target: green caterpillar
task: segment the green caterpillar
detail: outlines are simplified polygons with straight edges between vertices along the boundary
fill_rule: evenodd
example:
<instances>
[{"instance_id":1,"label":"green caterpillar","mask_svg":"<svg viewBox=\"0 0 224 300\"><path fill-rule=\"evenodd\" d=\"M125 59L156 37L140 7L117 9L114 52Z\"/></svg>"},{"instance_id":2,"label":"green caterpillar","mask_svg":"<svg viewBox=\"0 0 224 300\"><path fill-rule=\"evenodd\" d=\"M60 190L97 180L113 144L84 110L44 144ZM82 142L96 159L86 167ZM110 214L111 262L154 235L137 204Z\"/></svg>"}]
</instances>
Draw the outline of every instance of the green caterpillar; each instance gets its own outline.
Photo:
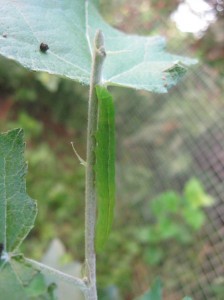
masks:
<instances>
[{"instance_id":1,"label":"green caterpillar","mask_svg":"<svg viewBox=\"0 0 224 300\"><path fill-rule=\"evenodd\" d=\"M114 105L112 96L104 86L96 86L96 93L98 101L98 119L96 137L96 148L95 153L96 157L95 172L96 183L97 203L97 213L96 236L95 245L97 253L102 250L107 240L112 226L115 201L115 120Z\"/></svg>"}]
</instances>

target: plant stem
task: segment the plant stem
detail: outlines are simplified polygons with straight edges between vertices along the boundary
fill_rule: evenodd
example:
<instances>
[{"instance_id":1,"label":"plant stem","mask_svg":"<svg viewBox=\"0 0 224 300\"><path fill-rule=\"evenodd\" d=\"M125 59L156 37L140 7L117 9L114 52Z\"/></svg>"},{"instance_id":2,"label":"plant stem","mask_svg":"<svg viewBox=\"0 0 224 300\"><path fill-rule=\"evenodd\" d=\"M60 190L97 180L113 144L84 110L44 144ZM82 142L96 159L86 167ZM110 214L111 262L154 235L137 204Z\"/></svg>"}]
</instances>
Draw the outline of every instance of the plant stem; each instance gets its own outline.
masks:
<instances>
[{"instance_id":1,"label":"plant stem","mask_svg":"<svg viewBox=\"0 0 224 300\"><path fill-rule=\"evenodd\" d=\"M85 294L87 293L88 287L84 279L77 278L71 275L70 275L58 270L36 261L32 259L26 258L24 258L25 261L32 265L37 269L44 273L45 273L49 274L66 282L71 283L76 286L80 288L83 292Z\"/></svg>"},{"instance_id":2,"label":"plant stem","mask_svg":"<svg viewBox=\"0 0 224 300\"><path fill-rule=\"evenodd\" d=\"M106 54L104 47L104 41L102 31L97 31L95 38L95 42L93 54L92 70L91 74L89 98L88 117L87 140L87 148L86 171L86 183L85 206L85 251L86 275L88 279L89 285L89 289L86 295L86 300L97 300L96 279L96 258L94 242L95 240L96 211L96 202L95 179L95 173L94 169L95 163L95 151L96 143L95 134L97 129L97 125L98 103L95 88L96 85L102 85L102 70L103 64Z\"/></svg>"}]
</instances>

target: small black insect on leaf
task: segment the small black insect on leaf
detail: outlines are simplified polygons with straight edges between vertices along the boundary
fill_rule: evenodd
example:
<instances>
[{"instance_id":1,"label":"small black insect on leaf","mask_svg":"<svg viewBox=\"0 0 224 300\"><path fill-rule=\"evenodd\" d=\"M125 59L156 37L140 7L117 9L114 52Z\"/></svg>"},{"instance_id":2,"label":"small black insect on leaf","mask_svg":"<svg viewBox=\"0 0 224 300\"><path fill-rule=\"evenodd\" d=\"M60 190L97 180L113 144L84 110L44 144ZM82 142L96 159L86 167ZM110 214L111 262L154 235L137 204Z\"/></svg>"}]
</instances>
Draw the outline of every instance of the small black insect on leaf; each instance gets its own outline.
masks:
<instances>
[{"instance_id":1,"label":"small black insect on leaf","mask_svg":"<svg viewBox=\"0 0 224 300\"><path fill-rule=\"evenodd\" d=\"M49 48L49 46L47 44L43 43L41 43L40 46L40 50L41 52L46 53L46 52Z\"/></svg>"},{"instance_id":2,"label":"small black insect on leaf","mask_svg":"<svg viewBox=\"0 0 224 300\"><path fill-rule=\"evenodd\" d=\"M0 243L0 258L1 260L2 253L4 249L4 244L2 243Z\"/></svg>"}]
</instances>

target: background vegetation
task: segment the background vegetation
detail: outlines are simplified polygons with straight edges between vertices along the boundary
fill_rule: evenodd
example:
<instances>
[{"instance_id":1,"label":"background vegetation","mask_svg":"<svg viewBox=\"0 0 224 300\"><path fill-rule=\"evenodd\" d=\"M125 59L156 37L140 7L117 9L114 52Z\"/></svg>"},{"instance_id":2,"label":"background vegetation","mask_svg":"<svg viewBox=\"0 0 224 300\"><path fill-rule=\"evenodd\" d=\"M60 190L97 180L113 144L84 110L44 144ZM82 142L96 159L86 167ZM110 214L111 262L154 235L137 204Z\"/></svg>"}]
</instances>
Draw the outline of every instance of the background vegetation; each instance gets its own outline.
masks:
<instances>
[{"instance_id":1,"label":"background vegetation","mask_svg":"<svg viewBox=\"0 0 224 300\"><path fill-rule=\"evenodd\" d=\"M117 152L117 208L113 231L105 253L98 258L98 281L102 296L105 290L124 299L131 299L145 291L154 277L159 274L163 276L167 289L166 299L180 299L186 292L181 289L182 283L169 276L170 270L176 270L175 274L184 273L185 277L182 282L194 282L198 274L192 270L203 261L206 242L200 237L207 234L204 226L209 220L209 211L202 209L208 203L207 192L216 198L216 203L221 203L215 193L222 182L222 178L215 183L215 192L210 181L214 174L221 174L213 164L205 171L205 161L199 168L194 168L199 159L203 143L208 142L207 131L213 131L213 137L218 135L217 127L222 121L219 111L222 106L221 96L223 91L223 64L224 46L222 33L223 23L223 11L212 1L213 8L218 18L198 39L193 35L179 32L168 16L177 8L179 1L124 1L102 1L102 10L105 17L111 24L127 32L146 34L163 34L169 39L169 49L176 53L188 53L201 59L201 63L180 86L172 90L170 94L162 96L128 90L112 88L116 100ZM84 231L84 170L74 155L70 142L73 141L80 155L85 158L85 146L88 88L67 80L43 74L29 72L14 63L0 58L0 130L4 131L17 127L24 127L27 143L26 157L29 163L29 172L27 178L28 193L38 201L39 211L35 227L22 249L27 256L41 259L51 240L58 237L66 247L67 253L61 262L83 261ZM196 208L192 208L186 191L195 176L196 193L204 199ZM208 292L212 295L223 295L217 280ZM182 253L183 249L188 250L182 258L192 267L188 269L174 257L178 254ZM203 294L197 296L198 286L194 285L190 289L200 300ZM202 256L194 255L197 249ZM191 190L195 190L194 184Z\"/></svg>"}]
</instances>

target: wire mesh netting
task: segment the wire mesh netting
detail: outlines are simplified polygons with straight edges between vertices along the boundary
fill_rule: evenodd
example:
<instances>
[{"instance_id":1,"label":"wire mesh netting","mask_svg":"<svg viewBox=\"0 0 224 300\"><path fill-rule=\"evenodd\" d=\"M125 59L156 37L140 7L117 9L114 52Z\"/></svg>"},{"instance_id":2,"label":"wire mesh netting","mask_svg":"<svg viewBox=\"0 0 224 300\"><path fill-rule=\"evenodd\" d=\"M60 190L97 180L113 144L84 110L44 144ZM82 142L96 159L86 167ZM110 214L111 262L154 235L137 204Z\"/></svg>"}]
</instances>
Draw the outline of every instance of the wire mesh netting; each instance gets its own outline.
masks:
<instances>
[{"instance_id":1,"label":"wire mesh netting","mask_svg":"<svg viewBox=\"0 0 224 300\"><path fill-rule=\"evenodd\" d=\"M118 299L134 299L147 290L156 276L160 276L164 286L164 300L179 300L188 294L195 300L224 300L224 185L224 147L223 84L217 73L208 67L200 65L189 71L180 84L167 93L162 95L117 88L112 91L116 102L117 184L116 216L107 249L98 260L98 285L104 287L111 283L122 296ZM33 179L34 185L43 190L43 202L40 193L37 197L39 206L46 204L40 211L43 215L38 224L41 233L37 236L37 244L40 244L39 237L43 235L42 241L53 235L52 225L45 226L45 220L54 214L57 226L54 233L66 241L66 245L76 248L74 256L82 262L83 238L83 199L79 200L81 204L74 209L74 184L83 180L82 174L72 180L70 172L67 177L72 196L66 196L69 189L63 182L60 174L58 190L54 187L47 193L41 185L52 175L48 175L41 181ZM178 200L183 201L186 184L195 177L202 185L206 194L211 195L215 201L208 206L201 208L198 215L190 215L190 221L199 222L196 230L186 226L181 205L175 215L169 214L157 221L150 205L153 201L160 202L158 196L170 191L179 196ZM49 111L55 110L54 119L72 123L72 136L74 128L81 130L84 124L79 117L81 105L74 102L74 90L62 85L61 94L57 91L51 95L47 94L46 99L53 104ZM27 100L27 112L37 116L32 101L37 101L39 106L42 93L36 93L36 100ZM3 97L5 104L2 110L2 116L12 104L11 99ZM172 53L180 52L185 54L189 51L176 43ZM167 20L154 22L152 29L158 26L167 27ZM46 115L45 110L39 113L41 122L45 121ZM80 192L82 199L83 185L79 183L81 192L77 187L76 195ZM75 98L79 98L82 93L76 88ZM61 95L62 101L55 102L56 94ZM46 167L46 157L43 157L44 167L41 171L41 176ZM51 141L49 150L46 154L47 158L52 151ZM70 140L68 136L64 137L66 131L62 130L63 139ZM166 216L174 220L173 224L167 221ZM22 89L20 98L24 99L24 89ZM56 127L54 123L47 122L48 126ZM18 113L18 104L12 108ZM69 114L73 110L77 111L77 115ZM13 85L16 77L12 71ZM76 222L70 228L71 219ZM42 142L42 133L40 129L40 139ZM10 80L6 77L4 84ZM33 85L29 88L33 93ZM62 209L63 204L68 211ZM57 165L52 158L52 164ZM38 91L40 89L38 77ZM67 212L71 212L69 219ZM132 1L139 7L136 1ZM29 246L33 243L28 241ZM16 84L23 87L21 83ZM134 18L134 13L130 18ZM76 200L79 204L78 196Z\"/></svg>"},{"instance_id":2,"label":"wire mesh netting","mask_svg":"<svg viewBox=\"0 0 224 300\"><path fill-rule=\"evenodd\" d=\"M117 101L118 160L119 158L118 175L118 201L117 218L122 218L123 225L134 222L139 227L139 235L145 225L152 223L152 217L149 210L149 202L158 195L168 190L182 192L187 181L193 177L199 179L206 192L213 197L214 201L213 205L203 209L206 214L206 220L200 231L192 232L193 240L187 244L179 243L174 239L168 239L160 245L166 253L165 257L156 264L149 266L143 265L137 275L136 286L147 285L156 275L160 275L164 281L165 293L165 299L180 299L185 295L191 295L195 300L208 299L224 299L224 291L222 287L224 272L224 216L224 188L223 184L224 174L224 127L222 89L212 78L210 68L200 66L190 71L181 84L165 95L146 94L142 92L142 99L135 101L134 96L130 92L130 98ZM150 252L153 246L153 242L147 241L146 251Z\"/></svg>"}]
</instances>

